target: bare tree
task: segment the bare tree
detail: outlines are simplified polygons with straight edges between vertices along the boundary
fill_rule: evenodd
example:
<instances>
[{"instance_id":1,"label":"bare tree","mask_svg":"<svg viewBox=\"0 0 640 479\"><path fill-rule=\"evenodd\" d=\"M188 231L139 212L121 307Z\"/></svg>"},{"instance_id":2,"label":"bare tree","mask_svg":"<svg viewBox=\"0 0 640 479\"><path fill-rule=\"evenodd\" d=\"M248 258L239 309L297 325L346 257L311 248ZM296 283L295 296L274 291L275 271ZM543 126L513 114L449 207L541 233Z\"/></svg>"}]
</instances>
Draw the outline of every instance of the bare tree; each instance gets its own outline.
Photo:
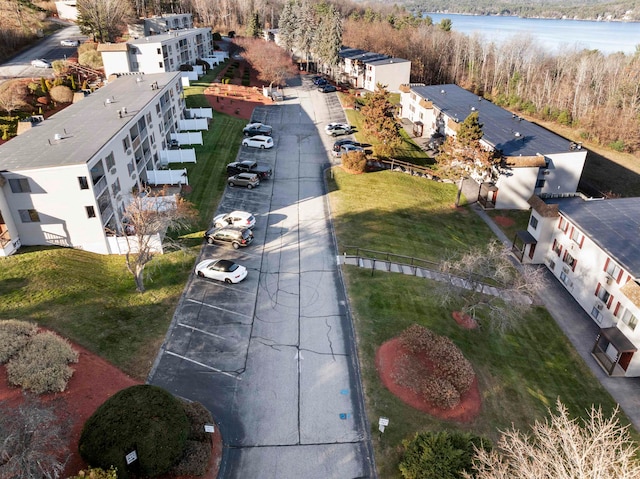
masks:
<instances>
[{"instance_id":1,"label":"bare tree","mask_svg":"<svg viewBox=\"0 0 640 479\"><path fill-rule=\"evenodd\" d=\"M272 85L281 85L285 83L287 79L294 77L298 72L290 57L286 51L274 43L265 41L260 39L245 39L240 39L238 43L244 50L244 57L258 73L258 78L263 81L268 82Z\"/></svg>"},{"instance_id":2,"label":"bare tree","mask_svg":"<svg viewBox=\"0 0 640 479\"><path fill-rule=\"evenodd\" d=\"M490 326L501 330L506 329L519 321L532 306L536 295L545 285L543 273L540 268L524 265L520 271L515 267L509 250L494 240L484 248L473 248L457 259L443 261L440 266L442 272L446 274L449 280L440 282L437 287L441 302L445 306L458 305L462 301L462 312L471 316L477 321L487 320ZM499 291L500 295L487 294L486 286L494 286Z\"/></svg>"},{"instance_id":3,"label":"bare tree","mask_svg":"<svg viewBox=\"0 0 640 479\"><path fill-rule=\"evenodd\" d=\"M462 473L466 479L510 479L514 478L543 479L551 478L634 479L640 477L640 463L637 458L638 449L629 434L629 426L620 426L616 408L610 418L605 417L600 407L596 408L592 406L587 419L579 421L570 417L566 407L558 399L555 414L550 411L551 417L543 422L536 421L532 428L532 435L524 434L514 428L502 432L497 447L491 451L476 448L474 463L475 473Z\"/></svg>"},{"instance_id":4,"label":"bare tree","mask_svg":"<svg viewBox=\"0 0 640 479\"><path fill-rule=\"evenodd\" d=\"M196 218L196 212L190 203L176 195L172 197L164 195L164 191L156 195L147 189L144 195L136 195L128 205L119 226L127 244L127 251L125 255L125 260L128 271L134 276L137 292L145 292L144 279L144 271L146 266L155 256L163 244L170 247L179 246L166 237L166 232L172 229L176 230L188 226Z\"/></svg>"},{"instance_id":5,"label":"bare tree","mask_svg":"<svg viewBox=\"0 0 640 479\"><path fill-rule=\"evenodd\" d=\"M11 118L13 112L21 108L28 106L27 99L27 89L22 80L13 80L0 85L0 108L8 113Z\"/></svg>"},{"instance_id":6,"label":"bare tree","mask_svg":"<svg viewBox=\"0 0 640 479\"><path fill-rule=\"evenodd\" d=\"M78 0L77 4L78 12L78 23L82 32L93 36L94 41L106 42L113 41L124 30L125 24L133 18L133 13L131 5L128 0Z\"/></svg>"},{"instance_id":7,"label":"bare tree","mask_svg":"<svg viewBox=\"0 0 640 479\"><path fill-rule=\"evenodd\" d=\"M0 402L0 477L4 479L35 478L57 479L61 476L69 456L66 442L66 433L68 429L56 415L53 405L45 405L34 396L24 395L24 401L17 407L7 402Z\"/></svg>"}]
</instances>

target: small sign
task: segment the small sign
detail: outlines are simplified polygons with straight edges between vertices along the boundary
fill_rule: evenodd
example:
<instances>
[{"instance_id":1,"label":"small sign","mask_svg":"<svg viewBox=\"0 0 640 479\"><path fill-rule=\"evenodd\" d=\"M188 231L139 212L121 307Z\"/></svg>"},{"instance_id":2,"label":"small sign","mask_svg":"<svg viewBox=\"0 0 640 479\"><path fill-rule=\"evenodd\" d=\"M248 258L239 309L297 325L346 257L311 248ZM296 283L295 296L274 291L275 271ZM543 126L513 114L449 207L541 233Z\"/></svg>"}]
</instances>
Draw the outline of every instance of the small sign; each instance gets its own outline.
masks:
<instances>
[{"instance_id":1,"label":"small sign","mask_svg":"<svg viewBox=\"0 0 640 479\"><path fill-rule=\"evenodd\" d=\"M132 463L137 460L137 452L134 450L126 455L126 464L128 465Z\"/></svg>"},{"instance_id":2,"label":"small sign","mask_svg":"<svg viewBox=\"0 0 640 479\"><path fill-rule=\"evenodd\" d=\"M382 434L387 426L389 425L389 419L385 417L380 417L379 420L379 430Z\"/></svg>"},{"instance_id":3,"label":"small sign","mask_svg":"<svg viewBox=\"0 0 640 479\"><path fill-rule=\"evenodd\" d=\"M206 424L205 423L204 428L205 432L209 433L213 433L215 432L214 425Z\"/></svg>"}]
</instances>

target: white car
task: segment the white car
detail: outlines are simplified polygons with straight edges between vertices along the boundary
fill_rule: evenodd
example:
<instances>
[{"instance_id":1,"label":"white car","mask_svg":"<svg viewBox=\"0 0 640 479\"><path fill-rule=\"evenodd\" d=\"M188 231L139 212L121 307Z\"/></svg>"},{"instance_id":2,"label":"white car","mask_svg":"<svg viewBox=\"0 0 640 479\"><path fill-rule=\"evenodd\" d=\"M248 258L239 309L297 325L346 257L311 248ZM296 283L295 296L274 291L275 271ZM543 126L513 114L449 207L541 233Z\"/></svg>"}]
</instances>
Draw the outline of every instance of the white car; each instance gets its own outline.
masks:
<instances>
[{"instance_id":1,"label":"white car","mask_svg":"<svg viewBox=\"0 0 640 479\"><path fill-rule=\"evenodd\" d=\"M333 136L343 135L347 135L352 133L353 131L352 127L348 124L340 123L335 124L329 124L330 128L325 128L326 134Z\"/></svg>"},{"instance_id":2,"label":"white car","mask_svg":"<svg viewBox=\"0 0 640 479\"><path fill-rule=\"evenodd\" d=\"M331 122L325 126L325 131L328 131L340 125L344 125L343 123Z\"/></svg>"},{"instance_id":3,"label":"white car","mask_svg":"<svg viewBox=\"0 0 640 479\"><path fill-rule=\"evenodd\" d=\"M232 261L223 259L212 259L202 261L196 265L195 270L196 274L200 277L221 281L229 284L233 283L237 283L243 280L248 274L246 268Z\"/></svg>"},{"instance_id":4,"label":"white car","mask_svg":"<svg viewBox=\"0 0 640 479\"><path fill-rule=\"evenodd\" d=\"M232 226L236 226L248 228L253 228L256 222L255 218L251 213L243 211L233 211L229 213L223 214L218 215L213 218L213 223L215 227Z\"/></svg>"},{"instance_id":5,"label":"white car","mask_svg":"<svg viewBox=\"0 0 640 479\"><path fill-rule=\"evenodd\" d=\"M263 149L268 148L272 148L274 145L273 140L270 136L259 135L243 139L242 146L246 146L255 148L259 148Z\"/></svg>"},{"instance_id":6,"label":"white car","mask_svg":"<svg viewBox=\"0 0 640 479\"><path fill-rule=\"evenodd\" d=\"M345 144L341 146L340 146L339 150L335 151L334 149L333 153L335 157L340 157L345 153L358 152L362 152L366 151L361 147L356 145L349 144Z\"/></svg>"},{"instance_id":7,"label":"white car","mask_svg":"<svg viewBox=\"0 0 640 479\"><path fill-rule=\"evenodd\" d=\"M48 61L44 59L36 59L31 61L31 66L39 68L51 68L51 63Z\"/></svg>"},{"instance_id":8,"label":"white car","mask_svg":"<svg viewBox=\"0 0 640 479\"><path fill-rule=\"evenodd\" d=\"M78 47L79 45L79 40L65 39L60 41L60 45L66 47Z\"/></svg>"}]
</instances>

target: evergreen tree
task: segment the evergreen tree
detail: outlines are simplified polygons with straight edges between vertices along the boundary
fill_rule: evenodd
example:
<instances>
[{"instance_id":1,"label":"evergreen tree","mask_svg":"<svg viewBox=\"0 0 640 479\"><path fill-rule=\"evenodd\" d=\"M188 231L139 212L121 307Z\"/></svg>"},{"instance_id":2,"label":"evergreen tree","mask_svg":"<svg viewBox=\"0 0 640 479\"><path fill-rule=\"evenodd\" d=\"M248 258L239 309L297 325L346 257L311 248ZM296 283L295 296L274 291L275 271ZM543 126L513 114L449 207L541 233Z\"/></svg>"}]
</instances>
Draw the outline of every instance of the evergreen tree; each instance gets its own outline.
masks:
<instances>
[{"instance_id":1,"label":"evergreen tree","mask_svg":"<svg viewBox=\"0 0 640 479\"><path fill-rule=\"evenodd\" d=\"M331 67L337 66L339 59L338 54L342 45L342 22L339 11L331 4L320 4L318 9L319 21L319 25L315 37L313 52L320 62Z\"/></svg>"},{"instance_id":2,"label":"evergreen tree","mask_svg":"<svg viewBox=\"0 0 640 479\"><path fill-rule=\"evenodd\" d=\"M366 132L379 140L380 144L376 149L377 153L383 156L388 156L394 148L399 144L401 139L399 131L399 126L394 117L394 107L389 98L389 93L384 85L377 84L375 92L366 94L366 105L362 108L361 112L363 120L363 127Z\"/></svg>"},{"instance_id":3,"label":"evergreen tree","mask_svg":"<svg viewBox=\"0 0 640 479\"><path fill-rule=\"evenodd\" d=\"M248 37L256 38L260 38L263 34L263 30L262 25L260 21L259 15L256 11L251 17L248 25L247 26L247 31L246 33Z\"/></svg>"},{"instance_id":4,"label":"evergreen tree","mask_svg":"<svg viewBox=\"0 0 640 479\"><path fill-rule=\"evenodd\" d=\"M297 7L297 23L295 31L295 45L304 55L307 72L309 68L308 62L314 40L317 27L314 8L309 0L303 0Z\"/></svg>"},{"instance_id":5,"label":"evergreen tree","mask_svg":"<svg viewBox=\"0 0 640 479\"><path fill-rule=\"evenodd\" d=\"M278 25L279 29L278 34L283 46L287 51L291 51L294 47L296 43L296 29L297 21L296 6L295 2L292 0L284 4L282 11L279 18Z\"/></svg>"},{"instance_id":6,"label":"evergreen tree","mask_svg":"<svg viewBox=\"0 0 640 479\"><path fill-rule=\"evenodd\" d=\"M479 111L474 111L466 117L461 125L457 133L457 137L462 144L467 145L471 144L475 141L479 141L483 137L483 133L482 129L484 125L479 122Z\"/></svg>"}]
</instances>

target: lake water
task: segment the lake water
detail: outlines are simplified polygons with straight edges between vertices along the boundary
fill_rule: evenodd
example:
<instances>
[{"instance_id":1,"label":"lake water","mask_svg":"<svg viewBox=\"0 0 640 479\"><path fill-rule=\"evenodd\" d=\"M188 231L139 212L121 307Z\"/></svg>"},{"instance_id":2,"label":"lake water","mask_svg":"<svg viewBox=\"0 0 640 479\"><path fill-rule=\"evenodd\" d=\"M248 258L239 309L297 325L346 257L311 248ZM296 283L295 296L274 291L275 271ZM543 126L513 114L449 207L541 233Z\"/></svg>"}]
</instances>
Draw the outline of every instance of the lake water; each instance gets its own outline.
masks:
<instances>
[{"instance_id":1,"label":"lake water","mask_svg":"<svg viewBox=\"0 0 640 479\"><path fill-rule=\"evenodd\" d=\"M467 35L478 34L487 41L491 41L497 44L523 33L529 34L554 53L558 53L562 49L575 46L588 49L597 49L604 53L622 52L631 54L635 52L636 45L640 45L640 23L622 22L604 22L571 20L539 19L496 16L480 16L449 14L429 14L434 23L438 23L444 18L451 18L453 30Z\"/></svg>"}]
</instances>

